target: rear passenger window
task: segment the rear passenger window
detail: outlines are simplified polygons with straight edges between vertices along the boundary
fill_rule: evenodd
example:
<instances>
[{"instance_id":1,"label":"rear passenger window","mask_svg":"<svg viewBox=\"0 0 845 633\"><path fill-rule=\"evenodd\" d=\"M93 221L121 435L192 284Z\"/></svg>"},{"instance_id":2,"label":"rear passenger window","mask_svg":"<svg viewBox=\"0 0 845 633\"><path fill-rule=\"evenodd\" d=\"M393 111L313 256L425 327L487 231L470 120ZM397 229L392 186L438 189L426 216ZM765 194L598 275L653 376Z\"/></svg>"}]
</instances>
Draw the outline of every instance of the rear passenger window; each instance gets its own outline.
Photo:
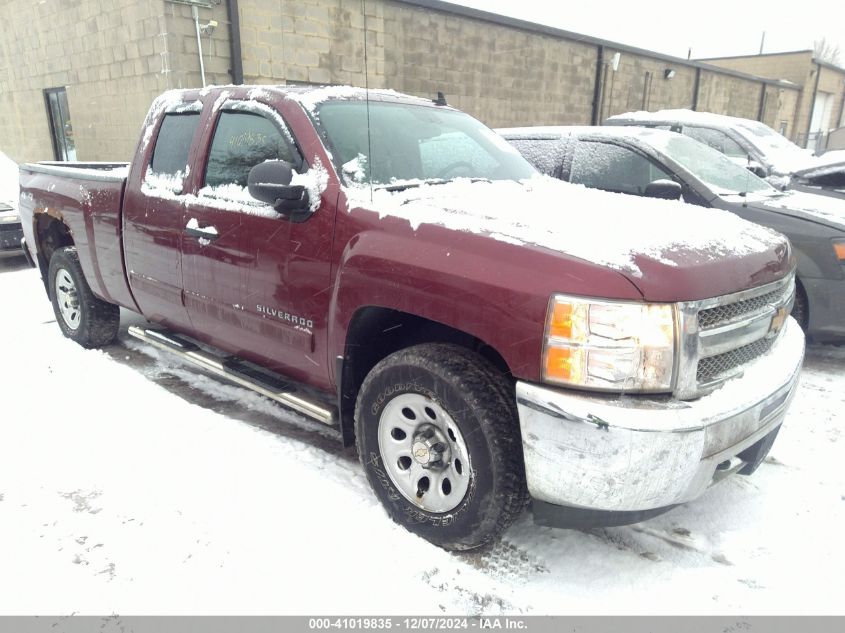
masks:
<instances>
[{"instance_id":1,"label":"rear passenger window","mask_svg":"<svg viewBox=\"0 0 845 633\"><path fill-rule=\"evenodd\" d=\"M576 144L571 171L570 182L608 191L640 195L644 194L647 186L653 181L663 179L672 179L671 175L644 156L629 149L616 145L606 143L581 141Z\"/></svg>"},{"instance_id":2,"label":"rear passenger window","mask_svg":"<svg viewBox=\"0 0 845 633\"><path fill-rule=\"evenodd\" d=\"M205 177L205 185L212 187L231 184L246 188L249 171L252 167L267 160L283 160L298 167L302 162L297 150L276 126L273 122L261 115L248 112L222 112L219 117L211 147Z\"/></svg>"},{"instance_id":3,"label":"rear passenger window","mask_svg":"<svg viewBox=\"0 0 845 633\"><path fill-rule=\"evenodd\" d=\"M170 176L181 180L186 173L189 150L200 118L199 113L178 113L166 114L162 122L154 150L150 167L156 176Z\"/></svg>"}]
</instances>

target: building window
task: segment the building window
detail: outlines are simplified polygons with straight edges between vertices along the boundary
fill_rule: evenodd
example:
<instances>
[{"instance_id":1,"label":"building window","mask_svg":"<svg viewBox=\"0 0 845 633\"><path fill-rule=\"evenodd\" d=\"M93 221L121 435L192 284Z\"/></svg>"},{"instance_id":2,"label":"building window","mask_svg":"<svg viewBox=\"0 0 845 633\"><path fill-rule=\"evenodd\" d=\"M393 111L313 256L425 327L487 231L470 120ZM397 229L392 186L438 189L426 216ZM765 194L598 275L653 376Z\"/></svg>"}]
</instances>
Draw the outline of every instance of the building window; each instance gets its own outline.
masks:
<instances>
[{"instance_id":1,"label":"building window","mask_svg":"<svg viewBox=\"0 0 845 633\"><path fill-rule=\"evenodd\" d=\"M67 98L66 89L62 88L53 88L44 90L55 160L62 161L75 161L77 158Z\"/></svg>"}]
</instances>

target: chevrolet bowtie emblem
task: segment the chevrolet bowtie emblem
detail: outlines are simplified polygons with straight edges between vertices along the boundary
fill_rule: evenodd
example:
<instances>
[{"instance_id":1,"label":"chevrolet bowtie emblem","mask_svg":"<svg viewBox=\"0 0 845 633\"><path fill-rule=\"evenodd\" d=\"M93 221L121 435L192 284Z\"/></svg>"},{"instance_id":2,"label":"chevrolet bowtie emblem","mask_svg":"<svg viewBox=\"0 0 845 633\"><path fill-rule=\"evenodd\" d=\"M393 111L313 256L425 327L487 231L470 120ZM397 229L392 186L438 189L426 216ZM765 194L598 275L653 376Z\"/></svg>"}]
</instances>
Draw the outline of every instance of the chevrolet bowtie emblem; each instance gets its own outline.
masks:
<instances>
[{"instance_id":1,"label":"chevrolet bowtie emblem","mask_svg":"<svg viewBox=\"0 0 845 633\"><path fill-rule=\"evenodd\" d=\"M769 332L772 334L775 334L780 331L789 315L785 306L778 308L776 313L773 317L771 323Z\"/></svg>"}]
</instances>

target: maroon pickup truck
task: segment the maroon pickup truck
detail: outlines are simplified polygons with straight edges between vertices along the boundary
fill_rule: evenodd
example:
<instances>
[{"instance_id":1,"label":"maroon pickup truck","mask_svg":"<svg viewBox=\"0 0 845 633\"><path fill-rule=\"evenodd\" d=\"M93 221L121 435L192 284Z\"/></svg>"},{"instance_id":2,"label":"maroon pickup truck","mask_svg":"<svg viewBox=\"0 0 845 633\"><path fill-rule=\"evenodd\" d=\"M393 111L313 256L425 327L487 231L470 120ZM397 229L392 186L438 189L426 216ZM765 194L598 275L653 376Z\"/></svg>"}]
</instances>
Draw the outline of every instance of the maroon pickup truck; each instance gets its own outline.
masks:
<instances>
[{"instance_id":1,"label":"maroon pickup truck","mask_svg":"<svg viewBox=\"0 0 845 633\"><path fill-rule=\"evenodd\" d=\"M489 543L532 501L535 521L549 526L606 525L636 522L692 499L731 473L751 474L773 443L796 386L804 349L803 336L788 314L794 295L794 259L786 238L725 213L699 210L681 203L616 196L540 177L519 154L481 123L442 102L351 88L223 87L167 92L151 106L132 164L30 164L21 166L21 207L26 249L39 268L63 333L85 347L109 344L118 333L119 306L145 315L150 327L129 327L129 334L339 430L343 443L356 446L372 487L394 520L444 548L469 549Z\"/></svg>"}]
</instances>

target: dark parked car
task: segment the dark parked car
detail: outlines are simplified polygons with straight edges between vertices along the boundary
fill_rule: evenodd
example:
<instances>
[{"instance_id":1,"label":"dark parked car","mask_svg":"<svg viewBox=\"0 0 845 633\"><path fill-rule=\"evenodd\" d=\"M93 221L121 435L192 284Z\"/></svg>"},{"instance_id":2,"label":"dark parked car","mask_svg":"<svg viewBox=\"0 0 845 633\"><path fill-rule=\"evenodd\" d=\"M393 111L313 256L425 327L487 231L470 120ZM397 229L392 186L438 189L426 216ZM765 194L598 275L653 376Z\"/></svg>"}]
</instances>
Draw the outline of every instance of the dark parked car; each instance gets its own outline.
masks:
<instances>
[{"instance_id":1,"label":"dark parked car","mask_svg":"<svg viewBox=\"0 0 845 633\"><path fill-rule=\"evenodd\" d=\"M778 190L715 150L680 134L661 130L633 127L534 127L498 131L542 172L569 182L609 191L642 196L680 199L695 205L732 211L743 218L781 232L791 239L798 261L798 289L793 315L810 335L822 340L845 338L845 202L828 197L799 192Z\"/></svg>"},{"instance_id":2,"label":"dark parked car","mask_svg":"<svg viewBox=\"0 0 845 633\"><path fill-rule=\"evenodd\" d=\"M7 255L22 255L21 241L23 237L21 223L18 211L18 165L0 151L0 257Z\"/></svg>"},{"instance_id":3,"label":"dark parked car","mask_svg":"<svg viewBox=\"0 0 845 633\"><path fill-rule=\"evenodd\" d=\"M821 194L845 199L845 151L829 152L821 156L814 156L811 150L801 148L771 128L760 122L742 118L681 109L660 111L652 113L643 111L616 115L606 120L605 125L641 126L668 130L684 134L721 152L738 164L748 167L757 175L768 180L773 186Z\"/></svg>"}]
</instances>

